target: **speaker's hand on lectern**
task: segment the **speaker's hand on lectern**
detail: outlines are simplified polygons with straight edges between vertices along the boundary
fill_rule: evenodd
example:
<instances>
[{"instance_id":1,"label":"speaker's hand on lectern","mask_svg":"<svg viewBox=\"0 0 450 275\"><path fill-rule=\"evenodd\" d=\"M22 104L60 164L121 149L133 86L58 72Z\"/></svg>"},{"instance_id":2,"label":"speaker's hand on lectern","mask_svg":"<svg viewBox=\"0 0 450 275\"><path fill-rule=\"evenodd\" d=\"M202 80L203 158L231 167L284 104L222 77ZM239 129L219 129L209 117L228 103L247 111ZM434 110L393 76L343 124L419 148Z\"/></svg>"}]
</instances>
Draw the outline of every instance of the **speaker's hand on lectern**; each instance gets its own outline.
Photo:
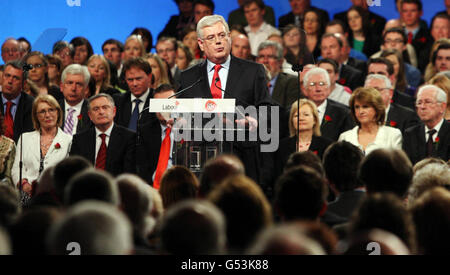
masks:
<instances>
[{"instance_id":1,"label":"speaker's hand on lectern","mask_svg":"<svg viewBox=\"0 0 450 275\"><path fill-rule=\"evenodd\" d=\"M258 121L254 118L250 116L247 116L243 119L235 120L235 121L238 125L242 125L247 127L247 126L249 127L249 131L253 132L254 130L255 132L258 126Z\"/></svg>"}]
</instances>

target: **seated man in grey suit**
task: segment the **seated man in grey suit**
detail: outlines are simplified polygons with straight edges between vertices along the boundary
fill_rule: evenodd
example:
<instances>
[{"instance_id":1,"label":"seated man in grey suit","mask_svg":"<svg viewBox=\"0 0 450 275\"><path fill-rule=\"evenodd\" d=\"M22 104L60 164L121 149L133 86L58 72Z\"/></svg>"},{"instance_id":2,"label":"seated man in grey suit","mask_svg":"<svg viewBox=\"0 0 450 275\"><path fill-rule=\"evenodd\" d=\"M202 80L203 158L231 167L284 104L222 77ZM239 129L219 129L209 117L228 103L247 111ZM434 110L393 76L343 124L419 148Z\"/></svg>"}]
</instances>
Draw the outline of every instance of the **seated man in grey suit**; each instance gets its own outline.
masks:
<instances>
[{"instance_id":1,"label":"seated man in grey suit","mask_svg":"<svg viewBox=\"0 0 450 275\"><path fill-rule=\"evenodd\" d=\"M273 100L277 102L279 105L289 109L293 102L297 99L299 90L297 77L286 74L282 72L283 56L283 48L279 43L267 40L261 43L258 48L258 54L256 58L256 62L264 65L269 72L271 78L269 84L269 92Z\"/></svg>"}]
</instances>

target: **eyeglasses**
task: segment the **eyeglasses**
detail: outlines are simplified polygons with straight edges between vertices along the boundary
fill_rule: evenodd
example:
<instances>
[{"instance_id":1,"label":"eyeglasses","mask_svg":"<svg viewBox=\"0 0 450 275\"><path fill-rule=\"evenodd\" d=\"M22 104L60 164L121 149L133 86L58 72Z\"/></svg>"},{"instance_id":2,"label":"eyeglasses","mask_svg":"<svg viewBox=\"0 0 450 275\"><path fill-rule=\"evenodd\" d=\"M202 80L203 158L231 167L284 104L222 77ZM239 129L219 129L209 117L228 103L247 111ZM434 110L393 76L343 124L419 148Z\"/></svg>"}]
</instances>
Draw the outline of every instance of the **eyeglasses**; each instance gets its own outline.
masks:
<instances>
[{"instance_id":1,"label":"eyeglasses","mask_svg":"<svg viewBox=\"0 0 450 275\"><path fill-rule=\"evenodd\" d=\"M221 41L222 41L227 38L228 34L224 32L220 32L222 33L217 34L217 36L215 35L209 35L205 38L201 39L211 44L214 43Z\"/></svg>"},{"instance_id":2,"label":"eyeglasses","mask_svg":"<svg viewBox=\"0 0 450 275\"><path fill-rule=\"evenodd\" d=\"M416 102L416 106L419 107L422 105L426 107L428 107L432 105L437 103L437 101L434 101L427 100L423 101L418 101Z\"/></svg>"},{"instance_id":3,"label":"eyeglasses","mask_svg":"<svg viewBox=\"0 0 450 275\"><path fill-rule=\"evenodd\" d=\"M319 87L327 86L327 83L322 81L318 82L309 82L308 85L309 87L313 87L317 85L321 86Z\"/></svg>"},{"instance_id":4,"label":"eyeglasses","mask_svg":"<svg viewBox=\"0 0 450 275\"><path fill-rule=\"evenodd\" d=\"M46 110L45 109L38 112L37 113L38 115L42 117L46 115L48 113L52 115L56 113L55 112L58 110L55 108L50 108Z\"/></svg>"},{"instance_id":5,"label":"eyeglasses","mask_svg":"<svg viewBox=\"0 0 450 275\"><path fill-rule=\"evenodd\" d=\"M45 64L26 64L30 66L31 66L32 70L34 68L38 68L45 67Z\"/></svg>"}]
</instances>

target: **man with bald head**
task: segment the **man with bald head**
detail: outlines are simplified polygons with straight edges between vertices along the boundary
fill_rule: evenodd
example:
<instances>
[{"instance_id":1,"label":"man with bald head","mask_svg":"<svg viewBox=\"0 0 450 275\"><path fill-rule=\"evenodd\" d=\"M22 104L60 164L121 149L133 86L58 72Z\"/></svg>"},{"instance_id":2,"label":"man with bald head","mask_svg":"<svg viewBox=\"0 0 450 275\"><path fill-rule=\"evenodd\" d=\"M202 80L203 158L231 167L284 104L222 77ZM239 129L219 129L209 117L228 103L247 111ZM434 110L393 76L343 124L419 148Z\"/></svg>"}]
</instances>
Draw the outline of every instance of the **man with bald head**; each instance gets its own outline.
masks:
<instances>
[{"instance_id":1,"label":"man with bald head","mask_svg":"<svg viewBox=\"0 0 450 275\"><path fill-rule=\"evenodd\" d=\"M249 40L247 36L243 34L238 34L240 35L237 35L232 38L231 53L236 57L247 60L253 60L254 62L254 58L251 54L251 52Z\"/></svg>"},{"instance_id":2,"label":"man with bald head","mask_svg":"<svg viewBox=\"0 0 450 275\"><path fill-rule=\"evenodd\" d=\"M2 58L5 64L10 61L16 60L20 58L20 47L19 43L16 39L12 38L9 38L2 44L1 51Z\"/></svg>"},{"instance_id":3,"label":"man with bald head","mask_svg":"<svg viewBox=\"0 0 450 275\"><path fill-rule=\"evenodd\" d=\"M447 95L443 90L436 86L432 85L425 85L420 88L417 94L416 105L417 113L422 123L406 130L403 136L403 149L408 155L413 164L427 157L434 157L443 159L444 161L448 161L450 157L450 123L444 119L444 116L447 104Z\"/></svg>"}]
</instances>

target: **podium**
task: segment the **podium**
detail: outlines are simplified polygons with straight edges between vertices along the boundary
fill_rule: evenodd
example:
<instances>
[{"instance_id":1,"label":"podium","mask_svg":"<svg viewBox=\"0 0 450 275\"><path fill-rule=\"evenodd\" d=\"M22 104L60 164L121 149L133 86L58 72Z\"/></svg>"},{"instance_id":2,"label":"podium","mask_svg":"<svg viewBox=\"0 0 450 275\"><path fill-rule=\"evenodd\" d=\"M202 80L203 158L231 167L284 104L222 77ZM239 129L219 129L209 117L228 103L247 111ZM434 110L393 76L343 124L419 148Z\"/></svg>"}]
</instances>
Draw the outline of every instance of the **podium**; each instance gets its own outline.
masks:
<instances>
[{"instance_id":1,"label":"podium","mask_svg":"<svg viewBox=\"0 0 450 275\"><path fill-rule=\"evenodd\" d=\"M235 99L204 99L200 98L192 99L151 99L149 107L150 112L158 113L167 120L173 120L172 134L174 132L173 143L173 161L174 165L181 165L186 167L199 177L206 162L210 159L215 157L225 152L232 153L232 142L227 141L232 137L234 138L238 132L244 132L245 128L236 128L233 122L236 105Z\"/></svg>"}]
</instances>

